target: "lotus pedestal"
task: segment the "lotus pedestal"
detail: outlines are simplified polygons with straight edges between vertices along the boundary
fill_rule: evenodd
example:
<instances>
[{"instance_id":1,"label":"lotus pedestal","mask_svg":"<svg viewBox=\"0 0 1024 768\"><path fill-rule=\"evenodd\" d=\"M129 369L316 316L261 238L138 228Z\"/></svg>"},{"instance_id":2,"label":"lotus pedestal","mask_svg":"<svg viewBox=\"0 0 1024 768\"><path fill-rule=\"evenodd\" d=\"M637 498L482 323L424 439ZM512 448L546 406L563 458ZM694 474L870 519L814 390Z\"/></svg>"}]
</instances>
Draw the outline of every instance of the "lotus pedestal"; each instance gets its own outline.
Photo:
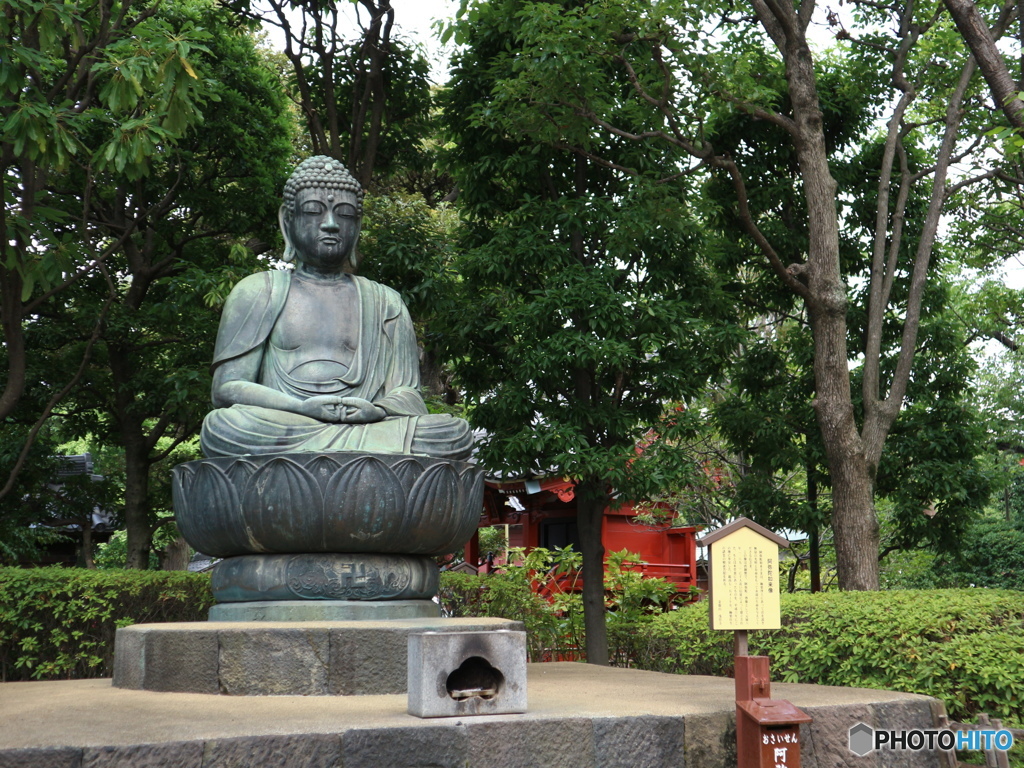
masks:
<instances>
[{"instance_id":1,"label":"lotus pedestal","mask_svg":"<svg viewBox=\"0 0 1024 768\"><path fill-rule=\"evenodd\" d=\"M174 501L178 525L184 537L196 549L224 559L214 570L212 587L218 603L211 611L210 620L313 620L435 617L438 574L433 557L457 551L474 533L482 506L482 473L474 464L418 456L359 453L309 453L207 459L180 465L174 469Z\"/></svg>"}]
</instances>

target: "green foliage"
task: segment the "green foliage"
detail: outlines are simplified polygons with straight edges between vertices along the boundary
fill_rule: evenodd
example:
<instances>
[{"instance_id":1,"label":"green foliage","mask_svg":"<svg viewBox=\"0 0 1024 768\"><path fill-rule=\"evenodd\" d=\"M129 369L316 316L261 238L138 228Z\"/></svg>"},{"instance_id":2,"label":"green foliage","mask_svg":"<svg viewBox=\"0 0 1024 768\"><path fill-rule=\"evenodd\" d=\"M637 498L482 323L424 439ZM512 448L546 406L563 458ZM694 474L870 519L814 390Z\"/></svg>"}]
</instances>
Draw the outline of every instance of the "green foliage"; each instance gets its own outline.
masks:
<instances>
[{"instance_id":1,"label":"green foliage","mask_svg":"<svg viewBox=\"0 0 1024 768\"><path fill-rule=\"evenodd\" d=\"M737 342L738 334L723 286L683 182L656 185L553 148L518 123L527 111L503 98L497 106L493 100L518 60L507 51L514 5L476 6L475 23L466 29L474 44L457 60L455 83L447 97L446 116L452 143L448 161L460 186L459 204L467 222L454 268L461 279L445 325L444 338L459 384L465 388L472 422L489 433L479 452L484 465L518 474L556 472L575 478L596 478L638 498L656 489L644 470L648 453L639 462L632 447L653 426L666 435L673 425L663 419L665 403L694 397ZM623 165L643 163L652 151L608 142L594 136Z\"/></svg>"},{"instance_id":2,"label":"green foliage","mask_svg":"<svg viewBox=\"0 0 1024 768\"><path fill-rule=\"evenodd\" d=\"M116 173L131 181L148 175L151 160L203 120L203 108L216 97L204 72L193 66L197 56L206 51L207 31L188 17L178 16L176 25L149 0L90 3L41 3L12 0L0 19L0 133L2 137L5 208L2 266L17 273L22 301L27 301L38 287L46 291L63 282L68 273L82 268L102 250L81 238L66 241L53 227L82 217L83 207L73 212L53 204L49 193L58 187L45 175L78 166Z\"/></svg>"},{"instance_id":3,"label":"green foliage","mask_svg":"<svg viewBox=\"0 0 1024 768\"><path fill-rule=\"evenodd\" d=\"M509 549L510 563L491 574L474 576L457 573L443 573L441 577L441 602L444 613L449 616L495 616L525 622L531 661L572 660L583 656L584 638L582 599L578 591L581 556L570 548L552 550L536 548L526 554L520 549ZM660 614L674 594L674 586L664 579L646 578L630 567L640 562L638 555L623 550L609 554L605 569L606 618L612 663L621 666L630 666L634 660L631 654L637 646L636 638L656 615Z\"/></svg>"},{"instance_id":4,"label":"green foliage","mask_svg":"<svg viewBox=\"0 0 1024 768\"><path fill-rule=\"evenodd\" d=\"M119 530L112 534L108 541L97 546L94 561L96 569L117 570L126 568L128 556L128 538L126 530ZM159 527L154 532L147 565L149 570L159 570L161 566L158 551L172 543L180 534L176 524L166 514L158 518ZM164 495L169 498L170 490L163 487Z\"/></svg>"},{"instance_id":5,"label":"green foliage","mask_svg":"<svg viewBox=\"0 0 1024 768\"><path fill-rule=\"evenodd\" d=\"M190 23L175 27L166 18L155 14L149 2L103 2L101 8L77 3L46 4L10 0L0 23L0 110L4 117L4 141L16 156L59 171L68 166L75 156L89 155L97 167L112 167L134 178L145 174L147 161L159 146L182 135L186 129L202 119L201 108L209 97L204 91L207 83L192 66L193 56L205 49L202 43L208 39L204 29ZM96 135L95 125L106 124L107 132Z\"/></svg>"},{"instance_id":6,"label":"green foliage","mask_svg":"<svg viewBox=\"0 0 1024 768\"><path fill-rule=\"evenodd\" d=\"M940 575L933 566L938 557L935 553L927 550L915 549L917 550L893 551L880 562L880 588L884 590L935 589L944 587L939 581Z\"/></svg>"},{"instance_id":7,"label":"green foliage","mask_svg":"<svg viewBox=\"0 0 1024 768\"><path fill-rule=\"evenodd\" d=\"M454 59L453 84L443 96L446 150L442 159L459 187L458 206L464 220L454 270L459 276L454 298L437 323L457 384L465 390L470 423L486 432L476 456L484 467L514 476L559 475L576 480L581 545L587 573L597 575L602 565L597 527L611 487L631 499L645 499L692 474L687 455L673 449L683 428L674 407L696 398L741 339L726 281L731 265L720 262L714 241L700 221L701 200L672 147L619 140L564 103L583 93L587 109L614 122L663 124L663 116L650 104L621 97L631 88L628 73L611 67L606 53L589 50L593 40L604 45L633 20L619 3L497 1L464 3L453 33L464 45ZM589 648L595 662L605 647L600 579L584 577ZM635 448L653 428L661 439L638 456ZM673 167L671 178L659 178L653 168Z\"/></svg>"},{"instance_id":8,"label":"green foliage","mask_svg":"<svg viewBox=\"0 0 1024 768\"><path fill-rule=\"evenodd\" d=\"M966 533L959 552L936 560L932 569L936 579L942 586L959 587L981 587L1024 590L1024 530L1020 527L999 519L986 518L973 523Z\"/></svg>"},{"instance_id":9,"label":"green foliage","mask_svg":"<svg viewBox=\"0 0 1024 768\"><path fill-rule=\"evenodd\" d=\"M961 204L961 190L991 177L988 96L980 77L967 84L962 109L953 91L967 55L961 38L934 6L893 7L855 1L835 46L795 63L802 24L777 21L791 36L785 45L771 21L776 6L749 15L721 2L614 0L577 1L466 0L446 34L461 45L448 107L453 165L473 233L485 240L488 226L516 227L526 302L503 270L500 234L487 241L486 271L468 259L467 282L491 280L492 290L472 296L490 335L486 347L462 347L467 358L485 357L487 362L461 368L469 389L491 376L497 383L471 416L488 429L507 435L498 449L481 457L539 472L548 467L520 449L530 438L561 460L557 447L576 437L569 461L602 460L614 486L621 480L613 461L578 436L590 427L564 423L577 400L598 420L605 417L580 377L562 383L563 414L550 415L514 385L517 376L544 392L535 369L562 371L561 360L589 361L588 351L614 362L624 336L608 337L542 300L559 291L575 309L569 285L581 284L596 295L592 308L618 322L594 285L549 269L559 237L578 225L586 254L601 249L620 212L610 205L603 221L586 195L626 186L622 177L662 182L660 191L691 203L683 211L701 232L688 247L713 269L750 333L729 351L737 364L723 375L731 389L712 414L744 466L736 489L735 510L767 524L817 532L836 513L872 522L868 491L857 500L845 482L864 442L874 489L893 509L897 545L952 549L989 494L989 479L977 461L985 435L967 383L972 372L942 278L952 263L993 261L974 226L962 238L934 244L926 214L940 170L933 165L949 104L964 120L949 127L958 140L944 213ZM876 542L851 541L839 526L844 565L873 579ZM831 434L828 474L815 405L823 428L840 423L853 427L844 441ZM523 202L533 199L561 210L534 233L525 224L540 217ZM902 94L910 105L893 116L893 145L886 146L882 127ZM507 335L524 341L514 362L501 368ZM553 320L542 336L533 333L531 303ZM827 212L812 213L821 192L836 181L837 192ZM828 172L808 159L819 138L826 148ZM916 326L918 289L927 274L920 333ZM591 343L584 352L567 337L581 327ZM707 324L694 332L717 341L706 314L691 313ZM801 110L813 98L813 142ZM562 203L559 194L583 201L586 214ZM619 365L631 385L641 380L629 366ZM837 505L831 506L831 479L837 479ZM646 294L661 302L663 293L652 284ZM833 356L845 334L845 360ZM891 418L907 408L890 437ZM575 153L576 167L563 159L565 150ZM642 297L623 305L643 307Z\"/></svg>"},{"instance_id":10,"label":"green foliage","mask_svg":"<svg viewBox=\"0 0 1024 768\"><path fill-rule=\"evenodd\" d=\"M33 447L29 454L25 469L16 480L11 493L0 499L0 565L36 560L41 550L50 544L63 540L62 534L49 528L33 525L42 517L50 517L37 501L42 492L56 475L58 466L53 457L54 445L45 434ZM21 449L27 430L23 424L9 424L3 428L4 439L0 441L0 467L9 467L14 464Z\"/></svg>"},{"instance_id":11,"label":"green foliage","mask_svg":"<svg viewBox=\"0 0 1024 768\"><path fill-rule=\"evenodd\" d=\"M876 593L840 592L782 595L782 629L750 633L750 653L771 657L773 679L790 682L887 689L930 695L943 700L952 719L966 721L983 711L1013 727L1024 725L1024 596L1021 592L977 590L892 591ZM643 664L649 668L688 674L731 675L732 662L732 633L710 631L706 601L656 618L651 625Z\"/></svg>"},{"instance_id":12,"label":"green foliage","mask_svg":"<svg viewBox=\"0 0 1024 768\"><path fill-rule=\"evenodd\" d=\"M323 64L323 53L313 58L313 65L303 68L302 77L313 83L308 104L325 122L332 111L345 117L337 125L337 135L328 138L349 150L348 163L355 174L368 159L372 159L374 176L372 188L376 191L394 185L401 187L403 183L428 173L433 159L425 150L424 139L433 129L432 102L429 75L430 65L418 47L392 35L388 40L379 71L382 89L386 96L386 106L381 113L379 126L372 126L372 120L364 120L358 127L359 135L353 137L350 117L361 100L366 98L368 68L372 68L370 48L361 40L340 44L331 57L330 69L334 79L332 92L336 102L332 110L326 109ZM287 78L294 97L300 94L295 71ZM355 156L358 150L365 152L371 143L376 147L373 158ZM322 25L322 31L327 32L328 26L314 13L313 18ZM415 189L415 183L407 191Z\"/></svg>"},{"instance_id":13,"label":"green foliage","mask_svg":"<svg viewBox=\"0 0 1024 768\"><path fill-rule=\"evenodd\" d=\"M506 533L506 529L502 526L490 526L478 529L479 543L479 549L481 556L493 555L494 556L501 556L505 555L508 548L508 541Z\"/></svg>"},{"instance_id":14,"label":"green foliage","mask_svg":"<svg viewBox=\"0 0 1024 768\"><path fill-rule=\"evenodd\" d=\"M127 561L127 531L120 530L114 533L107 542L98 545L94 561L97 568L104 570L119 570L124 569ZM155 551L150 551L148 560L149 570L158 570L158 560Z\"/></svg>"},{"instance_id":15,"label":"green foliage","mask_svg":"<svg viewBox=\"0 0 1024 768\"><path fill-rule=\"evenodd\" d=\"M110 676L112 672L114 635L117 628L137 623L202 621L213 602L208 576L181 572L90 571L79 569L44 568L36 569L0 568L0 681L63 679Z\"/></svg>"},{"instance_id":16,"label":"green foliage","mask_svg":"<svg viewBox=\"0 0 1024 768\"><path fill-rule=\"evenodd\" d=\"M891 430L876 478L876 494L890 502L897 531L892 543L904 548L926 545L940 552L954 551L965 539L968 524L988 503L992 487L991 473L978 457L987 449L986 419L978 405L972 381L976 367L968 352L962 328L955 322L950 302L950 285L938 276L926 293L914 373L909 384L903 410ZM922 514L932 508L934 515Z\"/></svg>"},{"instance_id":17,"label":"green foliage","mask_svg":"<svg viewBox=\"0 0 1024 768\"><path fill-rule=\"evenodd\" d=\"M650 622L664 611L675 592L675 586L663 578L647 578L629 566L639 562L639 556L624 550L609 553L606 561L605 576L606 604L608 608L606 615L610 652L610 661L613 665L627 667L635 664L634 652L636 636L645 634Z\"/></svg>"},{"instance_id":18,"label":"green foliage","mask_svg":"<svg viewBox=\"0 0 1024 768\"><path fill-rule=\"evenodd\" d=\"M933 252L934 278L925 292L914 366L903 407L886 440L875 480L876 503L891 510L894 526L886 545L907 548L923 545L947 551L956 547L969 520L983 508L990 493L990 479L977 457L985 450L985 427L971 382L974 371L948 274L968 250L944 243ZM752 335L736 356L729 373L732 384L712 412L720 431L746 464L736 487L736 512L772 528L825 529L831 517L831 479L813 406L816 396L813 343L809 320L794 296L760 274L744 274L739 289ZM840 263L851 284L847 331L856 418L863 419L863 359L872 264L867 244L874 236L882 148L875 134L878 90L853 86L859 79L875 76L861 52L836 49L819 58L817 76L831 169L846 199L840 206ZM768 215L758 222L778 250L799 254L807 250L807 218L795 151L779 128L740 111L720 110L713 114L709 138L718 150L739 158L754 204ZM735 259L756 256L731 211L735 193L731 186L711 179L704 190L719 203L721 214L713 218ZM900 256L909 261L918 241L928 187L911 194ZM902 340L902 319L886 319L880 353L884 381L892 377ZM778 63L768 60L760 89L778 88L774 101L787 112L788 98ZM895 302L906 301L910 272L900 275L892 288ZM917 145L911 145L907 162L915 170L931 160ZM811 498L811 475L821 498ZM930 518L921 513L930 507L939 512Z\"/></svg>"},{"instance_id":19,"label":"green foliage","mask_svg":"<svg viewBox=\"0 0 1024 768\"><path fill-rule=\"evenodd\" d=\"M534 590L537 584L548 580L552 572L575 572L580 566L579 554L569 549L551 551L537 547L527 554L515 548L508 551L509 563L498 572L486 575L473 575L447 572L441 574L440 600L444 615L452 617L473 616L491 616L523 621L526 630L529 658L535 662L577 657L582 647L582 604L579 594L558 592L550 603Z\"/></svg>"},{"instance_id":20,"label":"green foliage","mask_svg":"<svg viewBox=\"0 0 1024 768\"><path fill-rule=\"evenodd\" d=\"M397 193L368 195L364 204L364 221L359 243L360 273L400 292L414 319L420 323L428 319L450 291L451 240L455 223L453 213L448 208L432 209L421 196Z\"/></svg>"},{"instance_id":21,"label":"green foliage","mask_svg":"<svg viewBox=\"0 0 1024 768\"><path fill-rule=\"evenodd\" d=\"M1017 529L1024 530L1024 470L1020 469L1024 460L1020 460L1004 492L1004 513Z\"/></svg>"},{"instance_id":22,"label":"green foliage","mask_svg":"<svg viewBox=\"0 0 1024 768\"><path fill-rule=\"evenodd\" d=\"M892 553L883 560L882 579L883 587L889 589L914 588L968 588L1013 589L1024 590L1024 526L995 517L983 517L969 524L956 550L939 554L920 550L904 553Z\"/></svg>"},{"instance_id":23,"label":"green foliage","mask_svg":"<svg viewBox=\"0 0 1024 768\"><path fill-rule=\"evenodd\" d=\"M458 277L452 267L453 243L458 222L456 214L446 203L432 208L422 195L402 192L393 188L366 196L363 230L359 243L360 273L400 292L416 325L417 335L422 351L420 370L428 408L433 413L449 413L465 419L462 407L457 405L458 395L451 385L451 377L439 354L441 333L436 318L450 304Z\"/></svg>"}]
</instances>

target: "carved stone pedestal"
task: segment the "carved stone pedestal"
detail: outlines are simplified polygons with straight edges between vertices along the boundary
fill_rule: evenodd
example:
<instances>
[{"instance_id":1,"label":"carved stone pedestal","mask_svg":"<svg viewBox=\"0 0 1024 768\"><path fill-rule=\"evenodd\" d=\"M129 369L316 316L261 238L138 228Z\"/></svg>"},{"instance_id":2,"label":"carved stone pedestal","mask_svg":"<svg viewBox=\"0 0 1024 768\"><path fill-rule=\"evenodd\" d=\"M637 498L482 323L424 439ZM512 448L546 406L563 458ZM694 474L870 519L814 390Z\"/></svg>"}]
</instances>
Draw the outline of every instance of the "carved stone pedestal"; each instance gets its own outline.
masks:
<instances>
[{"instance_id":1,"label":"carved stone pedestal","mask_svg":"<svg viewBox=\"0 0 1024 768\"><path fill-rule=\"evenodd\" d=\"M432 556L458 551L473 534L482 509L483 472L472 463L409 455L340 452L277 454L208 459L180 464L173 471L173 502L180 533L197 550L219 557L255 554L338 553L394 554Z\"/></svg>"},{"instance_id":2,"label":"carved stone pedestal","mask_svg":"<svg viewBox=\"0 0 1024 768\"><path fill-rule=\"evenodd\" d=\"M240 695L361 695L405 693L408 635L414 632L471 632L521 628L521 624L501 619L442 619L433 598L439 585L435 556L457 551L474 532L482 509L483 473L474 464L412 455L337 452L228 457L189 462L175 467L172 486L177 523L184 537L196 549L224 559L213 570L212 587L217 603L210 611L210 622L135 626L117 630L114 686L133 689Z\"/></svg>"},{"instance_id":3,"label":"carved stone pedestal","mask_svg":"<svg viewBox=\"0 0 1024 768\"><path fill-rule=\"evenodd\" d=\"M347 620L355 618L436 618L438 609L431 601L438 588L438 571L433 557L457 551L474 532L482 507L483 473L471 463L409 455L339 452L280 454L209 459L181 464L174 471L173 493L177 521L182 534L195 549L224 559L213 570L212 589L218 604L210 613L211 620ZM359 609L352 603L394 601L403 605ZM305 601L315 604L305 608L296 604Z\"/></svg>"},{"instance_id":4,"label":"carved stone pedestal","mask_svg":"<svg viewBox=\"0 0 1024 768\"><path fill-rule=\"evenodd\" d=\"M400 600L431 599L438 591L438 569L435 561L429 557L389 554L348 554L318 553L293 555L250 555L227 558L214 569L212 581L213 594L220 604L249 601L285 601L306 600L321 601Z\"/></svg>"}]
</instances>

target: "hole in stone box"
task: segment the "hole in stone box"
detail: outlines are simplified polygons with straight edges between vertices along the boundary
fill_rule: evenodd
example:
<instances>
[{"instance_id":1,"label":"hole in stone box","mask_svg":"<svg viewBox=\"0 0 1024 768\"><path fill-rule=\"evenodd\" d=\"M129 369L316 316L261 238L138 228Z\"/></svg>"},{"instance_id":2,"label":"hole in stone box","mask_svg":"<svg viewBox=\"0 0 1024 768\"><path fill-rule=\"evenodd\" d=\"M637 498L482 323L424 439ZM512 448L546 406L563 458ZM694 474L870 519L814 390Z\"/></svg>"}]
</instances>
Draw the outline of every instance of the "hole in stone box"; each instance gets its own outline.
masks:
<instances>
[{"instance_id":1,"label":"hole in stone box","mask_svg":"<svg viewBox=\"0 0 1024 768\"><path fill-rule=\"evenodd\" d=\"M458 668L450 673L446 681L446 688L450 697L456 700L464 700L477 697L487 700L493 699L500 691L504 683L504 675L484 658L474 656L469 658Z\"/></svg>"}]
</instances>

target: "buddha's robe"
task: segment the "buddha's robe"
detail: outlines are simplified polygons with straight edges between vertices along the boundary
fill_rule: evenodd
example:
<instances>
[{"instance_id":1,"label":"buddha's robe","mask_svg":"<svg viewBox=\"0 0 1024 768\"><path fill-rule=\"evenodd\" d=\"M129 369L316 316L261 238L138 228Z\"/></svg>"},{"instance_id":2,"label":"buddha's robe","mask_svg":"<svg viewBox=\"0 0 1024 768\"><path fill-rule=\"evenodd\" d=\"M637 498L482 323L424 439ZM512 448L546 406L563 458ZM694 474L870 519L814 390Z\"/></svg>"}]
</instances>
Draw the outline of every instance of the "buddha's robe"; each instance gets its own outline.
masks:
<instances>
[{"instance_id":1,"label":"buddha's robe","mask_svg":"<svg viewBox=\"0 0 1024 768\"><path fill-rule=\"evenodd\" d=\"M322 358L323 351L315 343L282 350L272 342L273 330L286 307L292 280L291 271L269 271L247 277L236 286L226 302L214 352L213 371L226 362L262 347L262 359L257 383L301 399L322 395L365 398L388 414L382 421L362 424L330 423L295 413L258 406L237 404L209 412L201 432L201 448L207 457L296 452L358 451L417 454L456 459L469 457L472 439L467 422L448 415L428 414L419 389L418 354L414 330L408 312L397 292L359 276L351 278L358 294L358 344L336 358L350 358L346 364ZM302 373L312 370L328 371L322 380L308 380ZM309 317L309 332L312 343L320 317Z\"/></svg>"}]
</instances>

